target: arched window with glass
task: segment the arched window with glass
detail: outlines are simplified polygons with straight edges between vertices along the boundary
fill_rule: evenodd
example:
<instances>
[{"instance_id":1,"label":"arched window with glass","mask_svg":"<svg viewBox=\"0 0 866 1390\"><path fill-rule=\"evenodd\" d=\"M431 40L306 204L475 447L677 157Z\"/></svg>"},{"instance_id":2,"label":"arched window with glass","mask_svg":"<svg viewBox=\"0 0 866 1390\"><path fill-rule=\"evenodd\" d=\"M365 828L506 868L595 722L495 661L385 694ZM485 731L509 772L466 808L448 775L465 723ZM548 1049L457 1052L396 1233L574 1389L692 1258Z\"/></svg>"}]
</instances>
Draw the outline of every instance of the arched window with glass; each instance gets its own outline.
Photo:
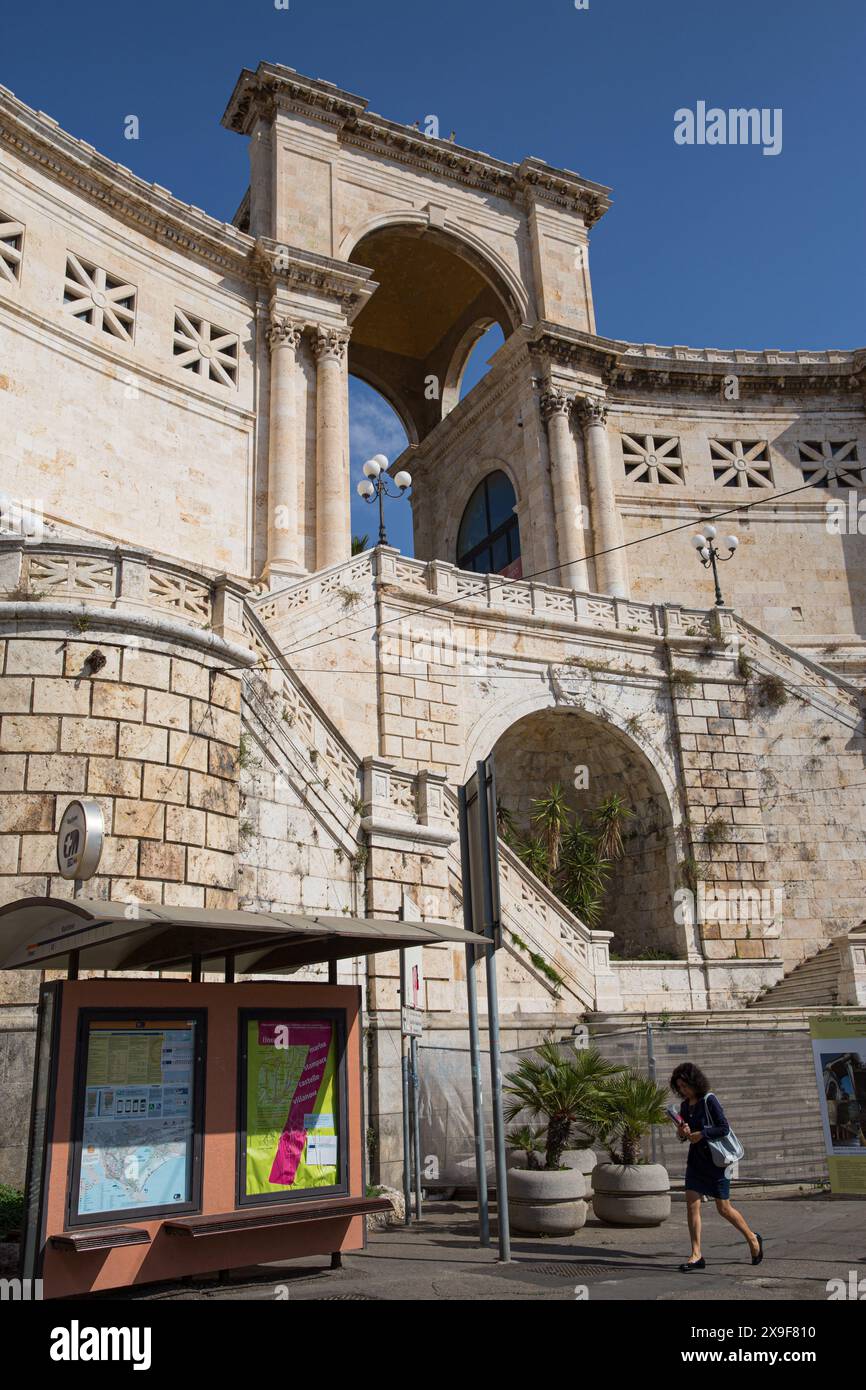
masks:
<instances>
[{"instance_id":1,"label":"arched window with glass","mask_svg":"<svg viewBox=\"0 0 866 1390\"><path fill-rule=\"evenodd\" d=\"M511 578L520 578L522 574L519 527L516 511L516 496L511 483L504 472L497 470L488 474L474 491L464 512L458 533L457 562L459 568L476 572L501 574Z\"/></svg>"}]
</instances>

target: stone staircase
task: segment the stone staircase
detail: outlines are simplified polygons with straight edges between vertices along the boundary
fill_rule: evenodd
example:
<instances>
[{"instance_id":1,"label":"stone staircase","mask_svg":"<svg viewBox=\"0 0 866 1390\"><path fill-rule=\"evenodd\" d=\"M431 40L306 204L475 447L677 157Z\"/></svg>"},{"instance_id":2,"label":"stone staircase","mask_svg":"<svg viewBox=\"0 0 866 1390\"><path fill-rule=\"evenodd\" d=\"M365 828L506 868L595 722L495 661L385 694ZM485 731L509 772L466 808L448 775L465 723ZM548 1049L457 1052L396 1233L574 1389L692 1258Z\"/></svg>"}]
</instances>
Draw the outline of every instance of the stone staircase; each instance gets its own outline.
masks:
<instances>
[{"instance_id":1,"label":"stone staircase","mask_svg":"<svg viewBox=\"0 0 866 1390\"><path fill-rule=\"evenodd\" d=\"M776 1019L769 1013L728 1024L718 1013L669 1026L657 1018L652 1029L656 1080L666 1088L673 1068L684 1061L694 1061L705 1072L746 1152L736 1175L739 1180L755 1182L805 1182L826 1180L827 1168L819 1098L807 1018L788 1015ZM648 1071L646 1023L637 1026L625 1016L610 1016L604 1023L590 1025L592 1041L607 1059ZM682 1179L686 1156L670 1125L656 1129L656 1159L667 1167L675 1183Z\"/></svg>"},{"instance_id":2,"label":"stone staircase","mask_svg":"<svg viewBox=\"0 0 866 1390\"><path fill-rule=\"evenodd\" d=\"M750 1003L749 1007L754 1010L799 1009L817 1007L835 1007L840 1001L839 983L841 966L840 947L838 941L832 943L801 963L774 986Z\"/></svg>"}]
</instances>

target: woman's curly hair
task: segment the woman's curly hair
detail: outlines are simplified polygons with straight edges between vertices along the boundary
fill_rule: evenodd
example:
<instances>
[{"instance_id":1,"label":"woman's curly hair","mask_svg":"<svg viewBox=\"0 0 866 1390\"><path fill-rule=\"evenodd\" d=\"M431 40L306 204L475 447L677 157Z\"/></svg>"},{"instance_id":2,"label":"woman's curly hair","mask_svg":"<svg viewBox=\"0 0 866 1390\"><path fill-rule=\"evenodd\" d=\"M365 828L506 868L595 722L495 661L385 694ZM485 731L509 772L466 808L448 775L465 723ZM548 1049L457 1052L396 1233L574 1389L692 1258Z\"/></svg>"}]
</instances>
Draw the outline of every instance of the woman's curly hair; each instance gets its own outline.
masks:
<instances>
[{"instance_id":1,"label":"woman's curly hair","mask_svg":"<svg viewBox=\"0 0 866 1390\"><path fill-rule=\"evenodd\" d=\"M710 1090L709 1082L704 1074L696 1064L689 1062L678 1065L674 1070L670 1079L670 1087L673 1092L678 1095L677 1083L682 1081L696 1092L699 1099L705 1096Z\"/></svg>"}]
</instances>

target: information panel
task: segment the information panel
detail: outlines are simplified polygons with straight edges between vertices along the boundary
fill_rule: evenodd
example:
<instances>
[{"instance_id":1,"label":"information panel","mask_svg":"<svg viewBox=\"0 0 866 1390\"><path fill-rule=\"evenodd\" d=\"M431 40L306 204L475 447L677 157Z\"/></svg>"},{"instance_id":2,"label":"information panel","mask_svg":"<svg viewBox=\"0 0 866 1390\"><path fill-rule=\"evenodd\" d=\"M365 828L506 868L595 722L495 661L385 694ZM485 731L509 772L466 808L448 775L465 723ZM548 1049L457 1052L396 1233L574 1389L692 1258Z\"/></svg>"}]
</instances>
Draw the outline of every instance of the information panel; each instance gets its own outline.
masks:
<instances>
[{"instance_id":1,"label":"information panel","mask_svg":"<svg viewBox=\"0 0 866 1390\"><path fill-rule=\"evenodd\" d=\"M810 1030L826 1146L831 1189L834 1193L866 1195L866 1028L861 1018L836 1016L810 1020Z\"/></svg>"},{"instance_id":2,"label":"information panel","mask_svg":"<svg viewBox=\"0 0 866 1390\"><path fill-rule=\"evenodd\" d=\"M242 1196L251 1197L338 1186L340 1180L338 1030L337 1018L292 1020L276 1017L246 1018L244 1025L244 1118L245 1144L242 1159Z\"/></svg>"},{"instance_id":3,"label":"information panel","mask_svg":"<svg viewBox=\"0 0 866 1390\"><path fill-rule=\"evenodd\" d=\"M76 1213L79 1217L185 1206L192 1202L193 1159L195 1124L196 1019L132 1019L124 1020L88 1020L85 1034L84 1087Z\"/></svg>"}]
</instances>

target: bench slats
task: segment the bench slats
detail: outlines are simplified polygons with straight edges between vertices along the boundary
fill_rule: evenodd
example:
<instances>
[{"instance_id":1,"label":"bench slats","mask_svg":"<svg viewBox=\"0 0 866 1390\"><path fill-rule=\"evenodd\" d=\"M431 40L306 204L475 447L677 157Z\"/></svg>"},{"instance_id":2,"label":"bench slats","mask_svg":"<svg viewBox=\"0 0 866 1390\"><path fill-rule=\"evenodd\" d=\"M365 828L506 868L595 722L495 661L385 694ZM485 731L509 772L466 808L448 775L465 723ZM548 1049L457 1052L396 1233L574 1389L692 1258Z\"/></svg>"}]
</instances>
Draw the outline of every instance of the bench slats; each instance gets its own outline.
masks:
<instances>
[{"instance_id":1,"label":"bench slats","mask_svg":"<svg viewBox=\"0 0 866 1390\"><path fill-rule=\"evenodd\" d=\"M143 1229L120 1227L83 1230L79 1232L69 1232L51 1236L49 1243L55 1248L78 1253L85 1253L131 1245L150 1243L150 1234Z\"/></svg>"},{"instance_id":2,"label":"bench slats","mask_svg":"<svg viewBox=\"0 0 866 1390\"><path fill-rule=\"evenodd\" d=\"M393 1209L388 1198L349 1198L332 1198L319 1203L308 1201L297 1202L289 1206L240 1210L223 1214L171 1219L164 1222L163 1229L171 1235L199 1238L239 1231L248 1231L323 1220L333 1220Z\"/></svg>"}]
</instances>

